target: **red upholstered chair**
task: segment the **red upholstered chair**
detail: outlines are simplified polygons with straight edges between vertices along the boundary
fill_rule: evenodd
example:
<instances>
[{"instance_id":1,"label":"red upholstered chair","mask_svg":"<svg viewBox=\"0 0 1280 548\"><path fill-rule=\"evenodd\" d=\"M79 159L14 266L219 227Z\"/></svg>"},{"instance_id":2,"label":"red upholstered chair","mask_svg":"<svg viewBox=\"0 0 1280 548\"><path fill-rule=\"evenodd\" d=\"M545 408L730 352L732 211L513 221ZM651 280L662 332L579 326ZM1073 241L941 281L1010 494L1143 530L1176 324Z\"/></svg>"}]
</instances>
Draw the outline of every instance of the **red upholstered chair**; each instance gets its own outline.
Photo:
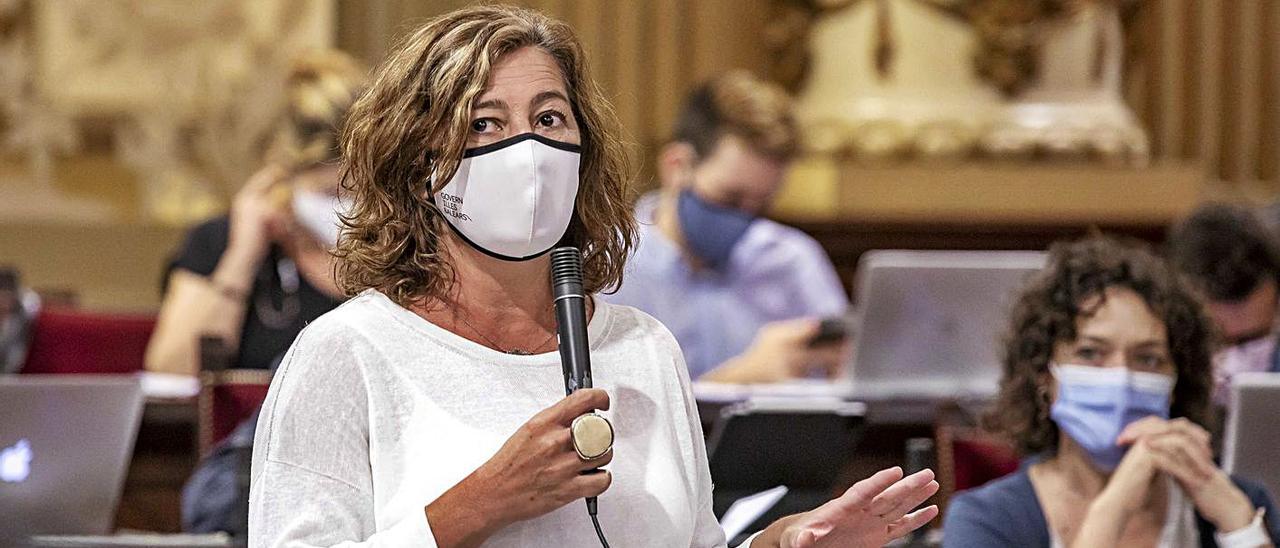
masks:
<instances>
[{"instance_id":1,"label":"red upholstered chair","mask_svg":"<svg viewBox=\"0 0 1280 548\"><path fill-rule=\"evenodd\" d=\"M67 373L71 374L130 373L143 370L146 347L155 325L155 317L150 315L114 314L89 312L66 308L47 308L40 311L32 327L32 337L26 360L21 372L31 374Z\"/></svg>"},{"instance_id":2,"label":"red upholstered chair","mask_svg":"<svg viewBox=\"0 0 1280 548\"><path fill-rule=\"evenodd\" d=\"M982 485L1016 471L1020 463L1017 453L1011 445L994 435L973 427L938 426L935 433L938 455L938 475L940 500L945 503L956 493Z\"/></svg>"},{"instance_id":3,"label":"red upholstered chair","mask_svg":"<svg viewBox=\"0 0 1280 548\"><path fill-rule=\"evenodd\" d=\"M266 370L246 369L231 369L219 371L205 371L201 373L201 391L198 399L199 453L204 456L216 445L230 434L242 422L258 411L267 394L270 383L272 372Z\"/></svg>"}]
</instances>

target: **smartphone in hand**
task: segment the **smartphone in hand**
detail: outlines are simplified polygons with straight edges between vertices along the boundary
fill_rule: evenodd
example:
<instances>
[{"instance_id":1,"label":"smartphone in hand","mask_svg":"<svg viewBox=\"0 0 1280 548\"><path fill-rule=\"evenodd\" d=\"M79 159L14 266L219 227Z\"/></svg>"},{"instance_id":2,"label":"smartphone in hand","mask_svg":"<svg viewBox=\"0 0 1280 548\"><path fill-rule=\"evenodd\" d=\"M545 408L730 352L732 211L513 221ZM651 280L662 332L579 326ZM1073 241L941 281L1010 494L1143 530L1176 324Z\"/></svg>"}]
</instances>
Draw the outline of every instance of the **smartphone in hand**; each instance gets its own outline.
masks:
<instances>
[{"instance_id":1,"label":"smartphone in hand","mask_svg":"<svg viewBox=\"0 0 1280 548\"><path fill-rule=\"evenodd\" d=\"M847 322L844 318L836 317L822 319L817 334L812 337L808 343L810 348L840 343L844 341L848 335L849 330Z\"/></svg>"}]
</instances>

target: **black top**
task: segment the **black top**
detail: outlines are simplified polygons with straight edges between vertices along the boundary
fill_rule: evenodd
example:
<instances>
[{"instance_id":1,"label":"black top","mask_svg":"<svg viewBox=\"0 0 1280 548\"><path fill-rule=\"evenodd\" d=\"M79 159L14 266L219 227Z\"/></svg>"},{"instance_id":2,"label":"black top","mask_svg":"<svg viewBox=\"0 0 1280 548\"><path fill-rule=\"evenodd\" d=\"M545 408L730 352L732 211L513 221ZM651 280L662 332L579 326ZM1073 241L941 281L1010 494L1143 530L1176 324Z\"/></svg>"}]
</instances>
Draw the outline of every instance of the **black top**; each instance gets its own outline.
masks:
<instances>
[{"instance_id":1,"label":"black top","mask_svg":"<svg viewBox=\"0 0 1280 548\"><path fill-rule=\"evenodd\" d=\"M337 306L341 301L329 297L308 283L278 245L273 244L259 267L249 296L238 349L231 368L268 369L276 358L287 350L296 336L306 324ZM189 232L181 248L166 268L164 284L173 268L180 268L202 276L211 276L228 245L229 237L229 217L222 216L203 223Z\"/></svg>"},{"instance_id":2,"label":"black top","mask_svg":"<svg viewBox=\"0 0 1280 548\"><path fill-rule=\"evenodd\" d=\"M1017 472L977 488L956 494L949 502L944 523L944 548L965 548L974 547L991 548L1010 547L1027 548L1051 546L1051 538L1046 519L1027 472L1034 458L1025 462ZM1232 477L1233 482L1242 490L1256 508L1264 508L1267 531L1273 542L1280 541L1280 522L1277 518L1277 510L1263 486L1238 477ZM1197 512L1196 519L1201 548L1212 548L1217 546L1213 535L1215 528Z\"/></svg>"}]
</instances>

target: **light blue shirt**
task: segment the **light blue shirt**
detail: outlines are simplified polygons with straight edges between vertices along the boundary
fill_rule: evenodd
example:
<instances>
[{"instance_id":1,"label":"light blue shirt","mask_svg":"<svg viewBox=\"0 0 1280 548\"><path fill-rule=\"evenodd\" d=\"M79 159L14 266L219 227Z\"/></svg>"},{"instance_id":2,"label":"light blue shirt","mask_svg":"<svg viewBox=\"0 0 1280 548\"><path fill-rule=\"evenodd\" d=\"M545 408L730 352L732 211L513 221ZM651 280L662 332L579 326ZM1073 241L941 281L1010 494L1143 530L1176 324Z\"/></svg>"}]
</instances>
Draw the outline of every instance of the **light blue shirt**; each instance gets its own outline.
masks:
<instances>
[{"instance_id":1,"label":"light blue shirt","mask_svg":"<svg viewBox=\"0 0 1280 548\"><path fill-rule=\"evenodd\" d=\"M640 226L635 252L627 264L622 285L616 294L601 296L607 302L633 306L655 317L674 334L683 352L692 378L696 378L746 350L761 327L770 322L808 317L815 318L843 315L848 307L847 297L831 262L816 240L796 229L763 218L754 222L734 249L725 272L693 269L674 242L661 233L654 221L658 195L650 192L638 201L635 213Z\"/></svg>"}]
</instances>

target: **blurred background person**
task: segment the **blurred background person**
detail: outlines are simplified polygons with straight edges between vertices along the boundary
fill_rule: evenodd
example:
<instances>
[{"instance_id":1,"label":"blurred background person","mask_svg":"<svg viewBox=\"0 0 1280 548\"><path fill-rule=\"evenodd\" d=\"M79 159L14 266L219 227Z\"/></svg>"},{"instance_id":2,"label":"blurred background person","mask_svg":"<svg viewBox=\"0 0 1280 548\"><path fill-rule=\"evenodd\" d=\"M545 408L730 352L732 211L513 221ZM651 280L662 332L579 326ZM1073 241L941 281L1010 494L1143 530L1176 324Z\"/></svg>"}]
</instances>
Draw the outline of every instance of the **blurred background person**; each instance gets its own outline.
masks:
<instances>
[{"instance_id":1,"label":"blurred background person","mask_svg":"<svg viewBox=\"0 0 1280 548\"><path fill-rule=\"evenodd\" d=\"M849 303L832 263L816 240L802 232L763 217L781 186L799 144L791 97L781 88L738 69L703 84L689 93L678 116L672 138L659 152L657 169L661 188L640 198L635 208L639 229L637 247L618 293L602 297L611 302L635 306L662 321L678 339L693 378L720 382L741 383L775 382L808 375L812 369L834 373L847 352L841 338L814 346L822 318L843 316Z\"/></svg>"},{"instance_id":2,"label":"blurred background person","mask_svg":"<svg viewBox=\"0 0 1280 548\"><path fill-rule=\"evenodd\" d=\"M307 324L343 301L334 278L334 260L331 254L338 238L343 203L338 197L340 177L337 132L363 84L365 71L354 59L339 51L314 51L297 57L290 68L286 84L287 107L265 166L238 192L230 213L195 227L171 263L161 312L146 355L148 370L187 374L199 372L199 341L202 336L217 336L228 344L233 357L230 368L274 369L298 332ZM184 531L202 533L222 531L243 535L243 520L235 515L247 508L236 482L238 451L251 447L257 418L255 413L205 456L182 489L182 523Z\"/></svg>"},{"instance_id":3,"label":"blurred background person","mask_svg":"<svg viewBox=\"0 0 1280 548\"><path fill-rule=\"evenodd\" d=\"M40 309L41 301L38 295L30 289L22 286L20 276L15 268L0 267L0 373L16 373L23 365L30 340L31 325Z\"/></svg>"},{"instance_id":4,"label":"blurred background person","mask_svg":"<svg viewBox=\"0 0 1280 548\"><path fill-rule=\"evenodd\" d=\"M1166 243L1169 259L1205 297L1207 312L1221 337L1224 346L1214 356L1215 382L1214 402L1226 406L1232 376L1247 372L1280 372L1280 355L1277 351L1276 321L1280 256L1274 235L1254 210L1241 205L1214 203L1200 206L1171 229Z\"/></svg>"},{"instance_id":5,"label":"blurred background person","mask_svg":"<svg viewBox=\"0 0 1280 548\"><path fill-rule=\"evenodd\" d=\"M286 98L288 105L265 166L250 179L235 197L230 213L193 228L169 265L156 329L147 349L146 366L151 371L190 374L198 372L198 345L202 335L221 338L233 353L232 368L265 369L285 351L303 326L341 303L342 295L336 285L331 250L336 244L343 207L338 195L340 176L336 131L363 83L364 71L356 60L339 51L317 51L299 57L289 71Z\"/></svg>"},{"instance_id":6,"label":"blurred background person","mask_svg":"<svg viewBox=\"0 0 1280 548\"><path fill-rule=\"evenodd\" d=\"M1011 439L1028 459L1018 472L953 498L947 512L944 546L1089 546L1189 546L1230 545L1230 537L1262 539L1247 546L1271 545L1280 535L1274 507L1264 489L1242 478L1231 478L1213 462L1206 425L1210 419L1212 329L1196 298L1161 260L1144 247L1101 237L1053 246L1049 264L1021 295L1012 314L1010 337L1005 347L1004 376L996 408L988 414L988 426Z\"/></svg>"}]
</instances>

